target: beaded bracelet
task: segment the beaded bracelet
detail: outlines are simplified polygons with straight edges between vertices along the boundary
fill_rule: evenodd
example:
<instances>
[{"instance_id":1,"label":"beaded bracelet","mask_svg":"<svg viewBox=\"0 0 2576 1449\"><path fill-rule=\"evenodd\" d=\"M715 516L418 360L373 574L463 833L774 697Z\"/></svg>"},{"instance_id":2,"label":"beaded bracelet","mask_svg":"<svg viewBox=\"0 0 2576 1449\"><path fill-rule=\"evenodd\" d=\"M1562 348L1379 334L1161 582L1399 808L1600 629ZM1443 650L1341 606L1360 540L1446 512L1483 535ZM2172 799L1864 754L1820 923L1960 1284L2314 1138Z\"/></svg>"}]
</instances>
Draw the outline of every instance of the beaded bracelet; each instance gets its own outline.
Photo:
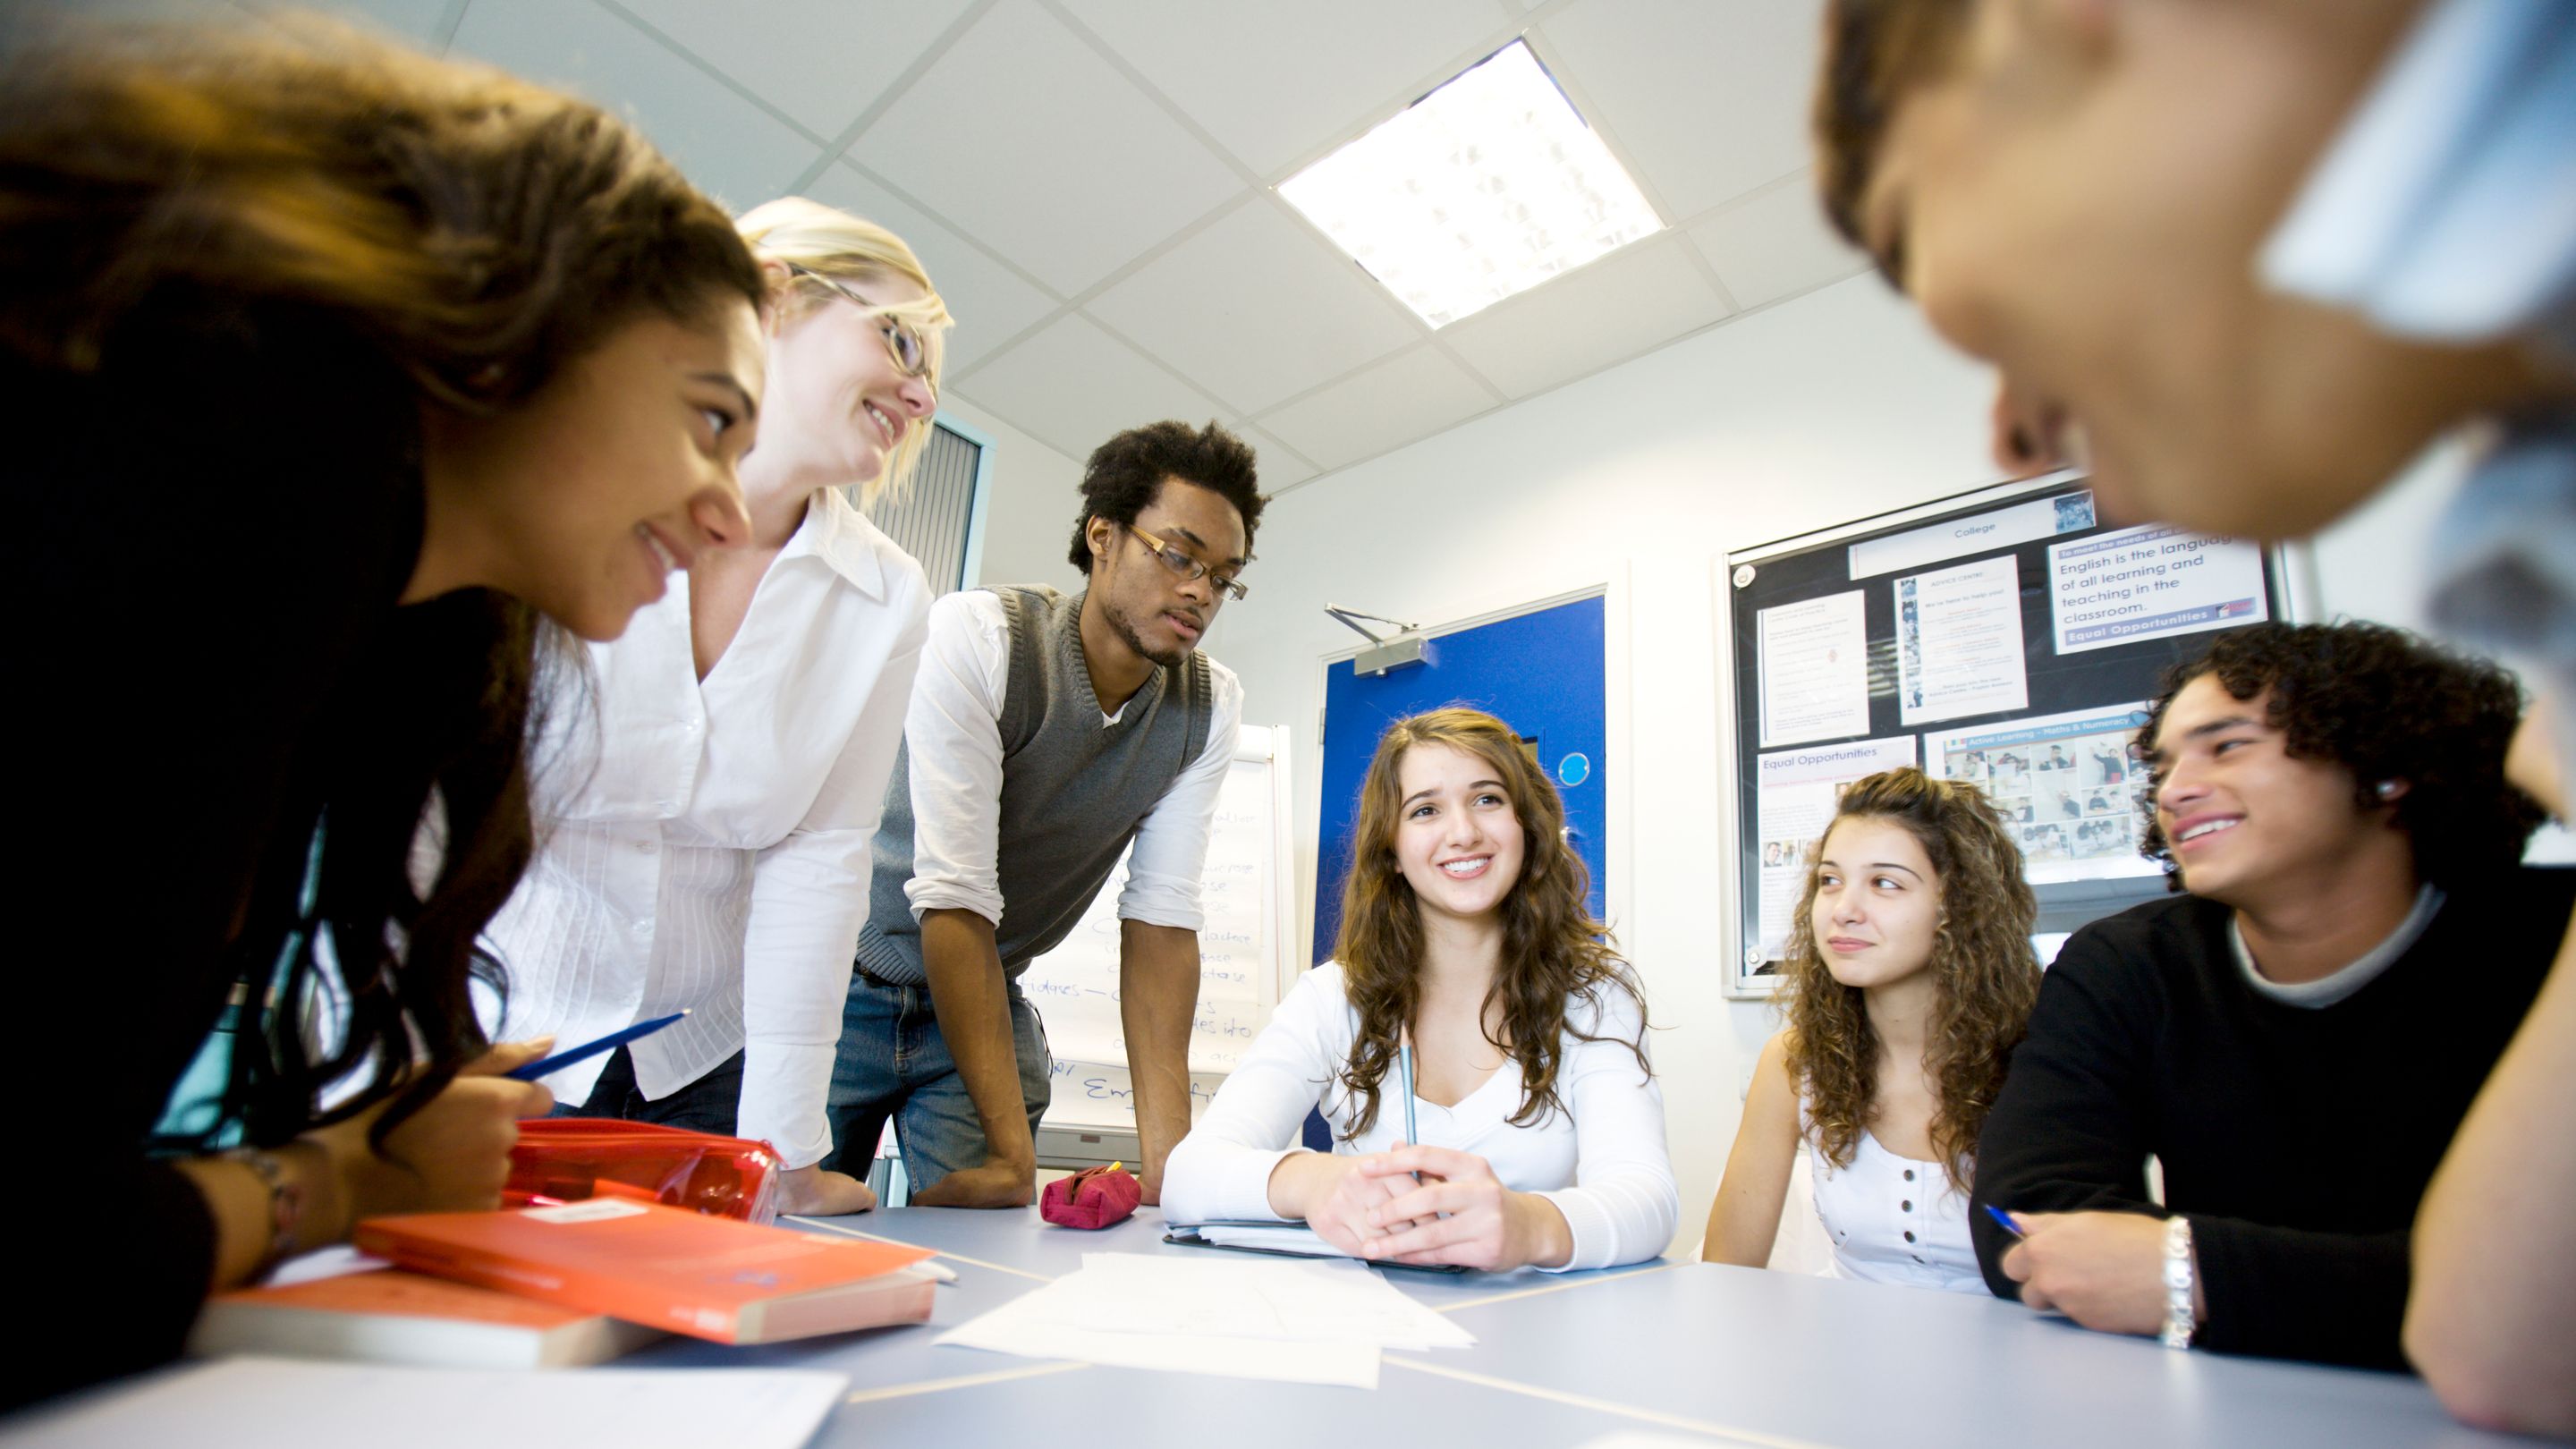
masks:
<instances>
[{"instance_id":1,"label":"beaded bracelet","mask_svg":"<svg viewBox=\"0 0 2576 1449\"><path fill-rule=\"evenodd\" d=\"M2165 1321L2159 1340L2168 1349L2187 1349L2191 1345L2196 1327L2196 1315L2194 1310L2195 1270L2191 1232L2188 1218L2177 1214L2168 1218L2165 1225L2163 1279L2167 1296Z\"/></svg>"}]
</instances>

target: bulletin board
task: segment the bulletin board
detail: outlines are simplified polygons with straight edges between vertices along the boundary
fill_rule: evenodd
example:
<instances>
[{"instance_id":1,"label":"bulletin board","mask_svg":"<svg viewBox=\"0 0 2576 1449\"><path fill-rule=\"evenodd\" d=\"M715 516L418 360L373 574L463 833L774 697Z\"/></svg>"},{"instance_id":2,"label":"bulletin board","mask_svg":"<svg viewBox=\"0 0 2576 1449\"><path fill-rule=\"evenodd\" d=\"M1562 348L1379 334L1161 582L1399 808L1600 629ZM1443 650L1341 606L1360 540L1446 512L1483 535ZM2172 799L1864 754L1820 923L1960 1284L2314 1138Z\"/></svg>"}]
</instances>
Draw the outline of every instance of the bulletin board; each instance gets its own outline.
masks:
<instances>
[{"instance_id":1,"label":"bulletin board","mask_svg":"<svg viewBox=\"0 0 2576 1449\"><path fill-rule=\"evenodd\" d=\"M1902 764L1981 785L2015 831L2040 906L2039 933L2061 933L2166 892L2163 870L2138 855L2146 777L2138 731L2165 670L2202 653L2216 632L2291 617L2289 571L2279 550L2162 525L2120 526L2102 520L2083 478L2063 474L1993 488L1727 554L1719 583L1733 663L1733 775L1738 787L1729 994L1762 995L1772 989L1812 848L1849 781Z\"/></svg>"}]
</instances>

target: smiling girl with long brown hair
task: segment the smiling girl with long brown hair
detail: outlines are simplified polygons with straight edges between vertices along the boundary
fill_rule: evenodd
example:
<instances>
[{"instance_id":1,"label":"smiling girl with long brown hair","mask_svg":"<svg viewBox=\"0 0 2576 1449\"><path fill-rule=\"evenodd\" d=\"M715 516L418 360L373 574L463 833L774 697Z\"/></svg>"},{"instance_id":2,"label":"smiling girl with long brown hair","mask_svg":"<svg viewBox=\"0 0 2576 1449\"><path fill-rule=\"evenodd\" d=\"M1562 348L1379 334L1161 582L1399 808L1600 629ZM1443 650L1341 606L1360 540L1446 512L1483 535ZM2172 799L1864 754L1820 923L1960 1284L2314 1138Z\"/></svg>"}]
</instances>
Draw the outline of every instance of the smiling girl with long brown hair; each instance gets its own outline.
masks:
<instances>
[{"instance_id":1,"label":"smiling girl with long brown hair","mask_svg":"<svg viewBox=\"0 0 2576 1449\"><path fill-rule=\"evenodd\" d=\"M1678 1213L1658 1091L1644 1052L1645 1008L1636 979L1587 909L1585 868L1563 835L1563 802L1507 724L1479 711L1451 707L1395 722L1381 739L1366 776L1335 961L1311 970L1285 1000L1199 1125L1170 1157L1163 1204L1169 1222L1302 1217L1332 1247L1369 1260L1482 1267L1597 1268L1651 1257L1664 1250ZM1335 1127L1335 1150L1317 1154L1293 1145L1308 1110L1319 1108ZM1402 1098L1407 1047L1414 1076L1410 1105ZM1421 1140L1404 1141L1410 1116Z\"/></svg>"}]
</instances>

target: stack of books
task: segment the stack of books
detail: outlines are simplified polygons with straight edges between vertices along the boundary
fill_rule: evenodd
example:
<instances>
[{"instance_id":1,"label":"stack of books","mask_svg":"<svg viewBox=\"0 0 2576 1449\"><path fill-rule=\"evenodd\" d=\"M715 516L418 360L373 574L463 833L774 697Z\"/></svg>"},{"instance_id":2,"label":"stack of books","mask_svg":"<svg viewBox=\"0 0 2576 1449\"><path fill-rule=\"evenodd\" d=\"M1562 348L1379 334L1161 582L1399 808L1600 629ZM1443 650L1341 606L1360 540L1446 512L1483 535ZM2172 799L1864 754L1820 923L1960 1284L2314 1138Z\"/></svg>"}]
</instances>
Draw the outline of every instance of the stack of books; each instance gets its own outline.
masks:
<instances>
[{"instance_id":1,"label":"stack of books","mask_svg":"<svg viewBox=\"0 0 2576 1449\"><path fill-rule=\"evenodd\" d=\"M618 1198L597 1198L561 1206L376 1218L359 1225L355 1246L392 1265L216 1296L201 1317L190 1343L196 1353L256 1352L454 1367L565 1367L600 1362L672 1332L730 1344L760 1344L928 1319L936 1280L927 1249L810 1234Z\"/></svg>"}]
</instances>

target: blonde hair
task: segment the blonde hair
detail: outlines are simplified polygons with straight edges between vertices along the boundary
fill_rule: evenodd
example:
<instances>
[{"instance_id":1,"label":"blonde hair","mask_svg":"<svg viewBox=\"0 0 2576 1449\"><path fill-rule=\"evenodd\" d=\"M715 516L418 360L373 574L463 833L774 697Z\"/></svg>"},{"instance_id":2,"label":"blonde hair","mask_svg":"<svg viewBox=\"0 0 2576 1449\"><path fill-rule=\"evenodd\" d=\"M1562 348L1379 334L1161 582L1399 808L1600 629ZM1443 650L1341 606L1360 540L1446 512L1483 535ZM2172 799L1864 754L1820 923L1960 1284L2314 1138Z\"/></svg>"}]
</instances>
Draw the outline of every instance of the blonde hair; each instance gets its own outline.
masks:
<instances>
[{"instance_id":1,"label":"blonde hair","mask_svg":"<svg viewBox=\"0 0 2576 1449\"><path fill-rule=\"evenodd\" d=\"M954 321L916 255L904 241L875 223L806 198L790 196L768 202L739 217L736 228L761 259L786 263L818 276L790 275L774 288L771 304L782 320L792 320L817 306L845 299L820 277L858 285L887 278L908 282L922 291L919 300L877 306L877 313L907 324L920 338L926 363L925 379L936 394L944 362L944 338ZM900 500L929 435L927 426L909 430L880 477L862 484L862 498L869 503Z\"/></svg>"}]
</instances>

